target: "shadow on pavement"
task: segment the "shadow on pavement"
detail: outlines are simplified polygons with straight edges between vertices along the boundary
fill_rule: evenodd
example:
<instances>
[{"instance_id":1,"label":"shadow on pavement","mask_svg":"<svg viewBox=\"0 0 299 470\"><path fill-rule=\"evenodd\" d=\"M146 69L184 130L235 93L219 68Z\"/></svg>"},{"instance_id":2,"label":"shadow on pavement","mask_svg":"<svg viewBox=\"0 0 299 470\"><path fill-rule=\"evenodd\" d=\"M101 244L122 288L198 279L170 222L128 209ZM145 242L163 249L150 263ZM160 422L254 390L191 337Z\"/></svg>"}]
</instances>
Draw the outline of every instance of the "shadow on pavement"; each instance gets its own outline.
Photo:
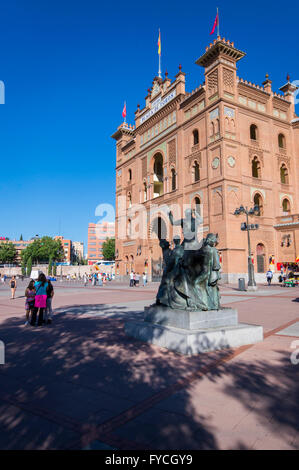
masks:
<instances>
[{"instance_id":1,"label":"shadow on pavement","mask_svg":"<svg viewBox=\"0 0 299 470\"><path fill-rule=\"evenodd\" d=\"M70 306L57 310L53 325L40 328L24 328L21 319L12 318L1 324L0 337L6 347L6 364L0 367L0 449L65 449L73 442L83 442L81 437L95 430L103 432L104 426L113 418L119 416L110 430L124 442L118 447L126 449L126 439L136 443L146 449L217 449L221 446L216 437L213 423L200 412L200 404L194 405L190 383L183 379L201 380L199 372L230 355L231 351L222 351L187 357L129 338L124 333L124 314L119 306L90 305ZM291 434L298 431L299 413L299 394L298 367L292 366L285 352L280 351L280 361L270 367L260 359L251 364L239 362L220 364L208 374L209 380L216 382L223 376L229 376L230 382L225 389L225 394L238 400L271 429L277 428L278 435L283 430ZM171 410L162 409L160 405L170 396L175 400L175 406ZM237 439L234 448L246 449L246 444ZM136 312L130 311L125 314L125 319L136 318Z\"/></svg>"}]
</instances>

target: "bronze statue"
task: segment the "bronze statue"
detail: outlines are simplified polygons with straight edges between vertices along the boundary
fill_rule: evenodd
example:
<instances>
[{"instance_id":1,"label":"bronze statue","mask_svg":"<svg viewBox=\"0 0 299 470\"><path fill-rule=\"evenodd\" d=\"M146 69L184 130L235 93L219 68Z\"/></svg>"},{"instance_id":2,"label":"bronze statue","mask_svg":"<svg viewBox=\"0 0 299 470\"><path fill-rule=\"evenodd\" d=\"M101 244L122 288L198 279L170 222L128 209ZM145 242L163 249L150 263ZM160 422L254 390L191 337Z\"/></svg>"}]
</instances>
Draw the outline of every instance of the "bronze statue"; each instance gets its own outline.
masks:
<instances>
[{"instance_id":1,"label":"bronze statue","mask_svg":"<svg viewBox=\"0 0 299 470\"><path fill-rule=\"evenodd\" d=\"M195 211L195 218L189 208L185 213L185 219L174 221L171 211L169 217L172 225L180 225L183 230L184 239L181 245L179 237L174 239L174 249L171 251L169 242L161 239L160 244L163 254L164 268L161 283L158 291L156 303L162 305L175 309L188 310L220 310L220 300L219 289L217 283L221 276L219 272L221 268L217 249L215 247L218 241L218 235L209 233L200 246L197 237L198 224L202 222L201 217Z\"/></svg>"}]
</instances>

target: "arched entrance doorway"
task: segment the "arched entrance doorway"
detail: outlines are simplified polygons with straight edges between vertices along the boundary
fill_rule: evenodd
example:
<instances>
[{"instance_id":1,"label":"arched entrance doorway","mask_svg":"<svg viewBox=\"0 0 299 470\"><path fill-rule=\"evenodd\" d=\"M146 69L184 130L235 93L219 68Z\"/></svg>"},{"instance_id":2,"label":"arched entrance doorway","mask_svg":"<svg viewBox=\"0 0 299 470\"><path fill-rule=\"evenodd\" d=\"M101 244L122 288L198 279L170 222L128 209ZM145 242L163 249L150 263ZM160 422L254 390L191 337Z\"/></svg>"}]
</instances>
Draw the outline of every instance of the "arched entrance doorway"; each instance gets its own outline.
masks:
<instances>
[{"instance_id":1,"label":"arched entrance doorway","mask_svg":"<svg viewBox=\"0 0 299 470\"><path fill-rule=\"evenodd\" d=\"M260 243L261 244L258 244L256 248L257 264L257 272L260 273L264 273L265 271L265 249L264 245Z\"/></svg>"}]
</instances>

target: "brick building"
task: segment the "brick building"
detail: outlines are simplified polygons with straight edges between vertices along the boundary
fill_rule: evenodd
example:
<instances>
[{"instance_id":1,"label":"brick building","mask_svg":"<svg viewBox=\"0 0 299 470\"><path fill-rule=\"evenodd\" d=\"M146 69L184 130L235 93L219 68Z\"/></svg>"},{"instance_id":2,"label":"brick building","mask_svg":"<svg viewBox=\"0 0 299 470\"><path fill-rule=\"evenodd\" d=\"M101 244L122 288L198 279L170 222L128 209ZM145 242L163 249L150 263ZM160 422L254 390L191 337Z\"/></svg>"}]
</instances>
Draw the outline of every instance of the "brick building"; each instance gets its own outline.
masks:
<instances>
[{"instance_id":1,"label":"brick building","mask_svg":"<svg viewBox=\"0 0 299 470\"><path fill-rule=\"evenodd\" d=\"M89 223L88 230L88 249L87 258L90 264L104 259L102 252L102 248L104 241L108 238L115 238L115 222L104 222L102 223Z\"/></svg>"},{"instance_id":2,"label":"brick building","mask_svg":"<svg viewBox=\"0 0 299 470\"><path fill-rule=\"evenodd\" d=\"M244 217L237 218L234 214L235 209L241 205L250 208L257 204L260 209L260 216L251 216L250 223L259 225L259 229L251 232L251 244L255 270L263 274L268 269L270 256L277 263L295 260L299 253L299 119L295 114L294 95L296 88L287 76L287 81L280 89L281 93L274 92L268 74L261 85L256 85L237 76L237 62L246 55L231 42L218 37L195 63L204 68L205 81L189 94L185 89L185 75L180 67L175 79L155 77L145 99L145 108L136 107L134 127L123 123L112 136L116 141L116 274L125 275L132 269L139 272L148 271L149 277L161 274L161 251L158 238L166 238L171 241L174 231L162 206L176 204L180 206L198 207L203 218L203 236L209 232L219 233L219 245L224 279L232 280L236 274L247 273L247 233L240 230L240 223L245 221ZM139 212L145 211L146 236L133 236L134 217L139 217ZM149 212L153 204L161 208L160 212Z\"/></svg>"}]
</instances>

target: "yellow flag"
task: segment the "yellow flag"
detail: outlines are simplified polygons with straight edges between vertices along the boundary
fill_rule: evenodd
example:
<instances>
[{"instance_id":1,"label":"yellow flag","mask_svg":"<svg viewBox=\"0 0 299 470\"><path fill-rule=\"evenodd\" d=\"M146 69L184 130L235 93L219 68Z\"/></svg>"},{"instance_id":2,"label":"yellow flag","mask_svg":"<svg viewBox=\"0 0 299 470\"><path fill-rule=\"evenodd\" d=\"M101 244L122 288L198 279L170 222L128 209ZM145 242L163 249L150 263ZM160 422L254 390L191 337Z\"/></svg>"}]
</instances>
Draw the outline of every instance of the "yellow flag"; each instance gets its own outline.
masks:
<instances>
[{"instance_id":1,"label":"yellow flag","mask_svg":"<svg viewBox=\"0 0 299 470\"><path fill-rule=\"evenodd\" d=\"M161 55L161 39L160 30L159 30L158 45L158 54Z\"/></svg>"}]
</instances>

